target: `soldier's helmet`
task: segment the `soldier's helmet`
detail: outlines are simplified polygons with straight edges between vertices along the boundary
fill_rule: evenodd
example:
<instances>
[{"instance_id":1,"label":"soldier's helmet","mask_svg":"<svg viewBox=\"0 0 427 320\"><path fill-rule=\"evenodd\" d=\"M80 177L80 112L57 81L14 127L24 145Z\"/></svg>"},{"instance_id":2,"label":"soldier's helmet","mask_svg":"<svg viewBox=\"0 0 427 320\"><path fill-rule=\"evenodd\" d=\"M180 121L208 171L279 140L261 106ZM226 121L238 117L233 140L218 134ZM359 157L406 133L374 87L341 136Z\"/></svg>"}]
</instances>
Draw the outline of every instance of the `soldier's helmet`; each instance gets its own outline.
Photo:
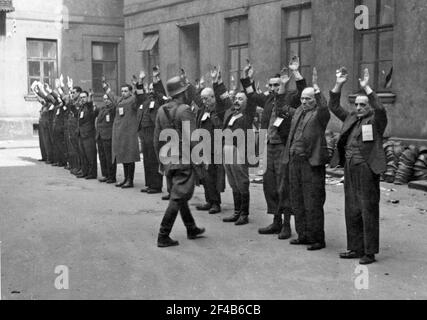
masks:
<instances>
[{"instance_id":1,"label":"soldier's helmet","mask_svg":"<svg viewBox=\"0 0 427 320\"><path fill-rule=\"evenodd\" d=\"M169 94L169 96L173 98L180 94L184 92L189 88L189 84L184 81L181 77L177 76L172 78L167 81L167 90Z\"/></svg>"}]
</instances>

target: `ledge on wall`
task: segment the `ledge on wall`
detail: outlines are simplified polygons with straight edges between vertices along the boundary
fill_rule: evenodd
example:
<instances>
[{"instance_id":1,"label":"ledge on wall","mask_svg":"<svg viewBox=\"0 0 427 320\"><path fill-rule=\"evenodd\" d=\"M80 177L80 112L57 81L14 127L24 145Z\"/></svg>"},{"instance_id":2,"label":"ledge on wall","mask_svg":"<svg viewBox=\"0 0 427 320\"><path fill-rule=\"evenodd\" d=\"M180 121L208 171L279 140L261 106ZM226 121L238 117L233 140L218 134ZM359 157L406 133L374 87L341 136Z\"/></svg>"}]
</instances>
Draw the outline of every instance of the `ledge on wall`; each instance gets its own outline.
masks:
<instances>
[{"instance_id":1,"label":"ledge on wall","mask_svg":"<svg viewBox=\"0 0 427 320\"><path fill-rule=\"evenodd\" d=\"M394 104L396 100L396 94L392 93L378 93L378 95L380 99L383 104ZM355 100L357 96L357 94L350 94L348 98L349 102L353 104L355 103Z\"/></svg>"}]
</instances>

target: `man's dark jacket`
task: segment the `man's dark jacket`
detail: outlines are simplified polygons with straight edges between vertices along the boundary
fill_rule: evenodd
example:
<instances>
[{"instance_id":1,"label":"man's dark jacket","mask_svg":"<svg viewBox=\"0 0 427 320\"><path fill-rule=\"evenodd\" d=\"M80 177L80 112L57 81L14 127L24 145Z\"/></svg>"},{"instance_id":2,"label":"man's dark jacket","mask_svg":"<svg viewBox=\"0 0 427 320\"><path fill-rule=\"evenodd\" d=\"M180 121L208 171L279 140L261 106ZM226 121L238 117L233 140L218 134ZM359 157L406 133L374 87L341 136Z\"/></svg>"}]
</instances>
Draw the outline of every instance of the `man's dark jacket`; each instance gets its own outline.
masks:
<instances>
[{"instance_id":1,"label":"man's dark jacket","mask_svg":"<svg viewBox=\"0 0 427 320\"><path fill-rule=\"evenodd\" d=\"M360 151L363 157L371 169L376 174L383 174L386 170L386 159L383 147L383 135L388 123L386 110L385 109L379 100L377 95L373 92L368 96L370 104L373 109L373 113L369 116L363 119L361 123L362 126L371 124L373 128L373 135L374 141L370 142L363 142L363 146ZM341 134L338 144L331 162L331 167L344 166L345 164L345 149L348 138L354 125L358 121L357 112L347 112L340 104L341 94L330 92L330 98L329 108L343 123Z\"/></svg>"}]
</instances>

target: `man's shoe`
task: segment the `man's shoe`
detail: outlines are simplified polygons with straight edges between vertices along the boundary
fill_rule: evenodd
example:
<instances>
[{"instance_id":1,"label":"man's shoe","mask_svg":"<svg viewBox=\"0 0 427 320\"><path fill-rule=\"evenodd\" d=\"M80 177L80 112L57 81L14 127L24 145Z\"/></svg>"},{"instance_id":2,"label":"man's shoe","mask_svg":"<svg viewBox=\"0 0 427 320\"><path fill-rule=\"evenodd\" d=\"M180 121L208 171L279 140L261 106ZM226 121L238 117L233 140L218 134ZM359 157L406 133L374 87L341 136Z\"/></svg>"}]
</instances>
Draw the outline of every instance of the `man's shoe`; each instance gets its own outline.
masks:
<instances>
[{"instance_id":1,"label":"man's shoe","mask_svg":"<svg viewBox=\"0 0 427 320\"><path fill-rule=\"evenodd\" d=\"M190 240L194 240L198 238L203 234L206 232L205 228L196 228L198 227L190 229L187 232L187 238Z\"/></svg>"},{"instance_id":2,"label":"man's shoe","mask_svg":"<svg viewBox=\"0 0 427 320\"><path fill-rule=\"evenodd\" d=\"M213 215L214 214L220 213L221 212L221 208L220 205L216 204L213 204L209 211L209 214Z\"/></svg>"},{"instance_id":3,"label":"man's shoe","mask_svg":"<svg viewBox=\"0 0 427 320\"><path fill-rule=\"evenodd\" d=\"M238 221L240 217L240 214L236 214L236 212L234 215L227 217L223 219L223 222L228 223L234 223Z\"/></svg>"},{"instance_id":4,"label":"man's shoe","mask_svg":"<svg viewBox=\"0 0 427 320\"><path fill-rule=\"evenodd\" d=\"M88 176L84 178L87 180L95 180L98 178L95 176Z\"/></svg>"},{"instance_id":5,"label":"man's shoe","mask_svg":"<svg viewBox=\"0 0 427 320\"><path fill-rule=\"evenodd\" d=\"M120 183L117 183L115 186L119 188L120 188L126 184L127 182L127 178L126 180Z\"/></svg>"},{"instance_id":6,"label":"man's shoe","mask_svg":"<svg viewBox=\"0 0 427 320\"><path fill-rule=\"evenodd\" d=\"M149 189L150 188L144 188L139 191L142 193L147 193Z\"/></svg>"},{"instance_id":7,"label":"man's shoe","mask_svg":"<svg viewBox=\"0 0 427 320\"><path fill-rule=\"evenodd\" d=\"M98 180L100 183L106 183L108 180L109 179L104 177Z\"/></svg>"},{"instance_id":8,"label":"man's shoe","mask_svg":"<svg viewBox=\"0 0 427 320\"><path fill-rule=\"evenodd\" d=\"M147 192L147 194L158 194L162 193L162 190L148 189Z\"/></svg>"},{"instance_id":9,"label":"man's shoe","mask_svg":"<svg viewBox=\"0 0 427 320\"><path fill-rule=\"evenodd\" d=\"M311 245L306 249L309 251L317 251L325 248L326 246L326 244L324 243L315 243Z\"/></svg>"},{"instance_id":10,"label":"man's shoe","mask_svg":"<svg viewBox=\"0 0 427 320\"><path fill-rule=\"evenodd\" d=\"M359 253L355 251L346 251L348 252L340 253L339 257L342 259L359 259L363 257L364 255L363 253Z\"/></svg>"},{"instance_id":11,"label":"man's shoe","mask_svg":"<svg viewBox=\"0 0 427 320\"><path fill-rule=\"evenodd\" d=\"M250 223L249 222L248 216L240 216L238 220L235 223L236 226L242 226Z\"/></svg>"},{"instance_id":12,"label":"man's shoe","mask_svg":"<svg viewBox=\"0 0 427 320\"><path fill-rule=\"evenodd\" d=\"M262 235L266 235L279 234L281 230L282 225L275 223L272 224L264 228L260 228L258 231L258 233Z\"/></svg>"},{"instance_id":13,"label":"man's shoe","mask_svg":"<svg viewBox=\"0 0 427 320\"><path fill-rule=\"evenodd\" d=\"M86 178L87 176L88 175L80 174L76 176L77 178L82 179Z\"/></svg>"},{"instance_id":14,"label":"man's shoe","mask_svg":"<svg viewBox=\"0 0 427 320\"><path fill-rule=\"evenodd\" d=\"M60 166L59 163L53 163L52 166L55 167L59 167Z\"/></svg>"},{"instance_id":15,"label":"man's shoe","mask_svg":"<svg viewBox=\"0 0 427 320\"><path fill-rule=\"evenodd\" d=\"M365 255L360 259L359 264L364 265L372 264L372 263L376 262L375 257L375 255Z\"/></svg>"},{"instance_id":16,"label":"man's shoe","mask_svg":"<svg viewBox=\"0 0 427 320\"><path fill-rule=\"evenodd\" d=\"M54 163L48 160L47 162L46 160L46 164L51 165Z\"/></svg>"},{"instance_id":17,"label":"man's shoe","mask_svg":"<svg viewBox=\"0 0 427 320\"><path fill-rule=\"evenodd\" d=\"M169 201L170 199L170 194L166 195L161 198L163 201Z\"/></svg>"},{"instance_id":18,"label":"man's shoe","mask_svg":"<svg viewBox=\"0 0 427 320\"><path fill-rule=\"evenodd\" d=\"M38 162L46 162L46 160L44 159L39 159Z\"/></svg>"},{"instance_id":19,"label":"man's shoe","mask_svg":"<svg viewBox=\"0 0 427 320\"><path fill-rule=\"evenodd\" d=\"M292 234L291 228L290 224L289 224L286 223L282 225L282 228L279 234L278 239L281 240L286 240L291 238Z\"/></svg>"},{"instance_id":20,"label":"man's shoe","mask_svg":"<svg viewBox=\"0 0 427 320\"><path fill-rule=\"evenodd\" d=\"M160 248L164 248L168 247L177 246L179 245L179 242L171 239L169 236L159 236L158 239L158 247Z\"/></svg>"},{"instance_id":21,"label":"man's shoe","mask_svg":"<svg viewBox=\"0 0 427 320\"><path fill-rule=\"evenodd\" d=\"M291 240L290 243L292 245L309 245L310 243L305 239L293 239L295 240Z\"/></svg>"},{"instance_id":22,"label":"man's shoe","mask_svg":"<svg viewBox=\"0 0 427 320\"><path fill-rule=\"evenodd\" d=\"M199 211L209 211L212 207L212 205L208 203L207 203L203 205L196 206L196 209Z\"/></svg>"},{"instance_id":23,"label":"man's shoe","mask_svg":"<svg viewBox=\"0 0 427 320\"><path fill-rule=\"evenodd\" d=\"M123 189L127 189L134 188L134 186L133 181L128 180L121 188Z\"/></svg>"},{"instance_id":24,"label":"man's shoe","mask_svg":"<svg viewBox=\"0 0 427 320\"><path fill-rule=\"evenodd\" d=\"M116 179L109 179L105 182L108 184L115 184L117 182Z\"/></svg>"}]
</instances>

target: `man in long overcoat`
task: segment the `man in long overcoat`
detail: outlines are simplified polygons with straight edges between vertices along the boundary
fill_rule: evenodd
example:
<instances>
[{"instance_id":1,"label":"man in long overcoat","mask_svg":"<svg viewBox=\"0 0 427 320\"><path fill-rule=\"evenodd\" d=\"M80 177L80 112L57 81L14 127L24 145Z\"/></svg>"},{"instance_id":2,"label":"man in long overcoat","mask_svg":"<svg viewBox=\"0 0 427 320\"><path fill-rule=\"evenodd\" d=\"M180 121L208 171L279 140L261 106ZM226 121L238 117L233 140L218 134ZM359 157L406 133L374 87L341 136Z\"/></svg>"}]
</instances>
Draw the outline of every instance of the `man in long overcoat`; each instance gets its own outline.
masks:
<instances>
[{"instance_id":1,"label":"man in long overcoat","mask_svg":"<svg viewBox=\"0 0 427 320\"><path fill-rule=\"evenodd\" d=\"M136 102L136 98L132 91L133 89L131 85L123 85L121 88L121 97L116 97L107 84L103 81L103 86L106 91L106 93L116 109L113 127L112 148L112 161L118 164L123 164L125 180L115 186L125 189L134 187L135 163L140 161L140 152L138 140L137 104Z\"/></svg>"}]
</instances>

